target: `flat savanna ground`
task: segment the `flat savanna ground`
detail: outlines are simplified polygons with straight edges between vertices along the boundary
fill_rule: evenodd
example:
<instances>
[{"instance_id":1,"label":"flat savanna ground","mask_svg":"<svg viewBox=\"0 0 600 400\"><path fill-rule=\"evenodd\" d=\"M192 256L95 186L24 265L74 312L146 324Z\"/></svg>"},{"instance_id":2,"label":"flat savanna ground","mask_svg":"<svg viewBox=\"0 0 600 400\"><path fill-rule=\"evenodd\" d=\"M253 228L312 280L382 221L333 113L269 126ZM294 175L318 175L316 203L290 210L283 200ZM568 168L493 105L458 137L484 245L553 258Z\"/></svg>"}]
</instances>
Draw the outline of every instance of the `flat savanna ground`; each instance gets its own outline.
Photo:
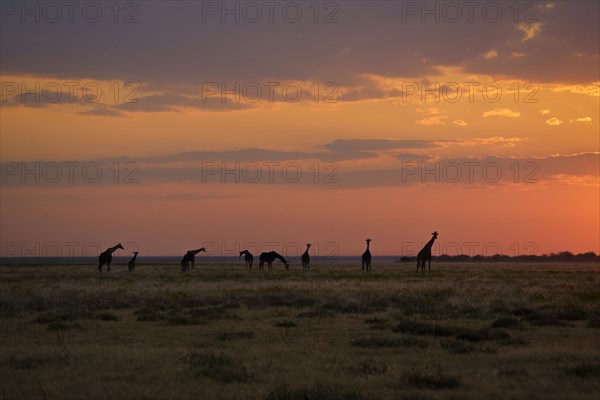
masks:
<instances>
[{"instance_id":1,"label":"flat savanna ground","mask_svg":"<svg viewBox=\"0 0 600 400\"><path fill-rule=\"evenodd\" d=\"M206 399L211 398L306 399L597 399L600 392L600 267L596 264L432 263L433 274L416 274L413 263L374 264L372 274L363 275L358 264L315 262L307 274L297 263L287 272L276 261L273 271L245 270L242 264L198 264L190 273L182 274L177 265L138 265L135 275L128 275L125 265L113 265L112 272L99 274L95 265L0 266L0 399L30 398L51 399Z\"/></svg>"}]
</instances>

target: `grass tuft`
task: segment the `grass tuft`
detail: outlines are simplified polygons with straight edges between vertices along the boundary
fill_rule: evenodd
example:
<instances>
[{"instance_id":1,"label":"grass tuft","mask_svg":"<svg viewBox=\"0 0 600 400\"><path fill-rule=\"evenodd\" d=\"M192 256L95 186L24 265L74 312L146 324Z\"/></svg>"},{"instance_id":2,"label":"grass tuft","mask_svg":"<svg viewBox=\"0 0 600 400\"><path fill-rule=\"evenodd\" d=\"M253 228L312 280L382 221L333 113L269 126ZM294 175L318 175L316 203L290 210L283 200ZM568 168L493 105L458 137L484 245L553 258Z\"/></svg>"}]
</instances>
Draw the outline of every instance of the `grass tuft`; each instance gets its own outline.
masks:
<instances>
[{"instance_id":1,"label":"grass tuft","mask_svg":"<svg viewBox=\"0 0 600 400\"><path fill-rule=\"evenodd\" d=\"M199 378L208 378L222 383L243 382L247 382L251 377L244 367L238 366L230 356L211 353L199 353L194 352L186 354L179 360L189 368L194 377Z\"/></svg>"},{"instance_id":2,"label":"grass tuft","mask_svg":"<svg viewBox=\"0 0 600 400\"><path fill-rule=\"evenodd\" d=\"M296 325L293 321L285 320L284 321L280 321L274 324L274 326L279 327L288 328L292 328L296 327Z\"/></svg>"},{"instance_id":3,"label":"grass tuft","mask_svg":"<svg viewBox=\"0 0 600 400\"><path fill-rule=\"evenodd\" d=\"M565 374L571 376L575 376L581 378L600 377L600 363L581 362L575 365L566 367L564 370Z\"/></svg>"},{"instance_id":4,"label":"grass tuft","mask_svg":"<svg viewBox=\"0 0 600 400\"><path fill-rule=\"evenodd\" d=\"M422 389L440 390L445 389L456 389L462 385L462 381L461 376L445 374L439 369L421 368L407 372L402 375L402 380L406 385L417 388Z\"/></svg>"},{"instance_id":5,"label":"grass tuft","mask_svg":"<svg viewBox=\"0 0 600 400\"><path fill-rule=\"evenodd\" d=\"M241 339L252 339L254 336L254 331L245 330L243 331L221 332L216 335L216 339L220 341L229 341Z\"/></svg>"},{"instance_id":6,"label":"grass tuft","mask_svg":"<svg viewBox=\"0 0 600 400\"><path fill-rule=\"evenodd\" d=\"M440 342L441 347L445 349L448 353L453 354L466 354L470 353L474 351L473 345L467 342L459 340L451 339L445 339Z\"/></svg>"},{"instance_id":7,"label":"grass tuft","mask_svg":"<svg viewBox=\"0 0 600 400\"><path fill-rule=\"evenodd\" d=\"M427 340L409 336L400 338L384 337L374 337L363 338L352 340L351 344L356 347L373 349L384 348L402 347L419 348L427 348L428 344Z\"/></svg>"},{"instance_id":8,"label":"grass tuft","mask_svg":"<svg viewBox=\"0 0 600 400\"><path fill-rule=\"evenodd\" d=\"M309 399L320 400L330 399L343 400L361 400L366 398L361 393L351 389L344 388L337 386L330 386L321 384L317 384L309 388L291 388L286 385L279 386L266 396L265 400L305 400Z\"/></svg>"},{"instance_id":9,"label":"grass tuft","mask_svg":"<svg viewBox=\"0 0 600 400\"><path fill-rule=\"evenodd\" d=\"M355 366L350 369L353 372L358 375L371 376L379 376L385 374L389 369L388 365L382 361L371 359L362 360Z\"/></svg>"}]
</instances>

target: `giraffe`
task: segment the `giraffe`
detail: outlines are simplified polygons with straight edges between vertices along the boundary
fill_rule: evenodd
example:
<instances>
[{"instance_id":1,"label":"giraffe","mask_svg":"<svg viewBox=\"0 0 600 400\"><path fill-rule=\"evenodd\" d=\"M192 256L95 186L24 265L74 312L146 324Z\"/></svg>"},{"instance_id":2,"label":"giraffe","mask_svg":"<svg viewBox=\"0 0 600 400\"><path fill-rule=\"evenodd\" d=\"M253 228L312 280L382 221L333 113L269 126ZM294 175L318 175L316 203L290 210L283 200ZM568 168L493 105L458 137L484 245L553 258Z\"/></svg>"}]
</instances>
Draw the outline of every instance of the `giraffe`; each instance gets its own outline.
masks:
<instances>
[{"instance_id":1,"label":"giraffe","mask_svg":"<svg viewBox=\"0 0 600 400\"><path fill-rule=\"evenodd\" d=\"M362 255L362 267L363 273L365 270L365 266L366 268L366 272L370 272L371 268L371 261L372 257L369 248L370 242L373 240L367 237L366 242L367 246L366 250Z\"/></svg>"},{"instance_id":2,"label":"giraffe","mask_svg":"<svg viewBox=\"0 0 600 400\"><path fill-rule=\"evenodd\" d=\"M272 268L272 264L275 259L279 259L280 260L284 263L286 270L289 270L289 264L285 259L285 258L276 252L272 251L270 252L264 252L260 254L259 259L259 267L262 271L265 261L268 265L268 269L271 270Z\"/></svg>"},{"instance_id":3,"label":"giraffe","mask_svg":"<svg viewBox=\"0 0 600 400\"><path fill-rule=\"evenodd\" d=\"M195 250L189 250L184 256L181 261L181 266L182 272L186 272L190 269L189 268L191 262L191 268L193 268L194 267L195 255L201 252L206 252L205 248L203 246L202 248Z\"/></svg>"},{"instance_id":4,"label":"giraffe","mask_svg":"<svg viewBox=\"0 0 600 400\"><path fill-rule=\"evenodd\" d=\"M247 250L243 250L245 251L240 251L240 258L243 254L245 257L246 268L252 269L253 259L253 255Z\"/></svg>"},{"instance_id":5,"label":"giraffe","mask_svg":"<svg viewBox=\"0 0 600 400\"><path fill-rule=\"evenodd\" d=\"M134 252L134 256L133 257L128 263L128 267L129 273L134 273L135 268L135 264L138 253L139 252Z\"/></svg>"},{"instance_id":6,"label":"giraffe","mask_svg":"<svg viewBox=\"0 0 600 400\"><path fill-rule=\"evenodd\" d=\"M303 269L308 271L310 262L309 249L311 246L310 242L305 245L307 246L306 251L302 254L301 258Z\"/></svg>"},{"instance_id":7,"label":"giraffe","mask_svg":"<svg viewBox=\"0 0 600 400\"><path fill-rule=\"evenodd\" d=\"M432 246L438 235L437 231L432 232L432 238L423 248L417 255L417 273L421 266L422 273L425 273L425 262L428 261L429 272L431 273L430 265L432 256L431 251Z\"/></svg>"},{"instance_id":8,"label":"giraffe","mask_svg":"<svg viewBox=\"0 0 600 400\"><path fill-rule=\"evenodd\" d=\"M107 272L110 271L110 267L112 260L112 253L116 251L118 249L124 249L120 242L118 244L114 246L109 248L103 252L99 255L99 265L98 267L100 272L102 273L102 266L107 263Z\"/></svg>"}]
</instances>

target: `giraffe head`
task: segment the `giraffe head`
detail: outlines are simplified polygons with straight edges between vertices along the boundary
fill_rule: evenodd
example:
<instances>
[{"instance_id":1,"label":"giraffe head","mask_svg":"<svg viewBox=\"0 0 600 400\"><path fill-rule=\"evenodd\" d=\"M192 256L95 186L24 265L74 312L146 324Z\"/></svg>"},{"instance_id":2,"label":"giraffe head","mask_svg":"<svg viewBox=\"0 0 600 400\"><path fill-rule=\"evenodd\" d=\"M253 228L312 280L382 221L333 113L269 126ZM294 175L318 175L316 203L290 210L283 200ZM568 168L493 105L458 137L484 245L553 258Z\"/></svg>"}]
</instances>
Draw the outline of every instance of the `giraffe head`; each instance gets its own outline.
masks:
<instances>
[{"instance_id":1,"label":"giraffe head","mask_svg":"<svg viewBox=\"0 0 600 400\"><path fill-rule=\"evenodd\" d=\"M434 239L437 239L438 235L438 232L436 231L435 230L432 234Z\"/></svg>"},{"instance_id":2,"label":"giraffe head","mask_svg":"<svg viewBox=\"0 0 600 400\"><path fill-rule=\"evenodd\" d=\"M310 243L306 243L307 249L311 247L311 244Z\"/></svg>"},{"instance_id":3,"label":"giraffe head","mask_svg":"<svg viewBox=\"0 0 600 400\"><path fill-rule=\"evenodd\" d=\"M137 252L134 252L134 255L136 255L140 252L135 251Z\"/></svg>"},{"instance_id":4,"label":"giraffe head","mask_svg":"<svg viewBox=\"0 0 600 400\"><path fill-rule=\"evenodd\" d=\"M367 245L373 240L371 238L367 238L366 241Z\"/></svg>"},{"instance_id":5,"label":"giraffe head","mask_svg":"<svg viewBox=\"0 0 600 400\"><path fill-rule=\"evenodd\" d=\"M118 243L115 247L119 249L124 249L121 243Z\"/></svg>"}]
</instances>

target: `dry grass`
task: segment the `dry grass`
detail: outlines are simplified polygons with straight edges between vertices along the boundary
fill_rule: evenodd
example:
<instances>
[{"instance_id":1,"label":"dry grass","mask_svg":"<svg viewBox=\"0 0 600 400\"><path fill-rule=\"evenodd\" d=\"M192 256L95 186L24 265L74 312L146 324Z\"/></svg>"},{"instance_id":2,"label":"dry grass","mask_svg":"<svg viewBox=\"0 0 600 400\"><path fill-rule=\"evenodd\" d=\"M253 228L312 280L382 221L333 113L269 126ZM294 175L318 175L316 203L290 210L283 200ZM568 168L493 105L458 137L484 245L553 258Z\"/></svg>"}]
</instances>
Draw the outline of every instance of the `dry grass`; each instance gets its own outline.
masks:
<instances>
[{"instance_id":1,"label":"dry grass","mask_svg":"<svg viewBox=\"0 0 600 400\"><path fill-rule=\"evenodd\" d=\"M288 399L303 398L394 399L506 398L595 399L600 391L600 278L597 264L434 264L432 275L415 275L412 264L374 265L372 275L362 275L359 265L315 263L309 274L301 270L245 271L242 264L199 265L191 273L182 274L175 265L140 265L131 277L124 266L115 266L110 274L99 275L94 266L0 266L0 398L53 398L170 399L221 398Z\"/></svg>"}]
</instances>

